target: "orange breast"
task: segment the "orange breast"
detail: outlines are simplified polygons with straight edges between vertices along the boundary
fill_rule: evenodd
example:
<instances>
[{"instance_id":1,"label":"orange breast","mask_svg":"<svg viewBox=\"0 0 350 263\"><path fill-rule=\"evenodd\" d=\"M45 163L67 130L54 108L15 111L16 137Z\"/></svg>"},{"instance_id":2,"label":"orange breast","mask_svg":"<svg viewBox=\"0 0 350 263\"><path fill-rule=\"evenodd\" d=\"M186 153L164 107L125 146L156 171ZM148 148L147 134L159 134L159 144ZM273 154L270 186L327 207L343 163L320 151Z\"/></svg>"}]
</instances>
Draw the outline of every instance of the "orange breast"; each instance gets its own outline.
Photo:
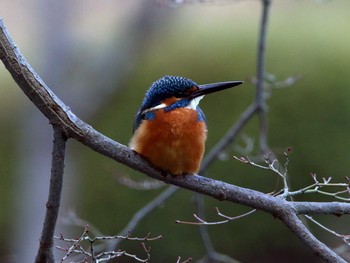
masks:
<instances>
[{"instance_id":1,"label":"orange breast","mask_svg":"<svg viewBox=\"0 0 350 263\"><path fill-rule=\"evenodd\" d=\"M155 111L155 118L152 120L143 120L131 140L130 147L151 162L156 167L166 170L175 175L198 172L205 148L206 132L206 125L204 121L199 122L197 111L185 108L180 108L167 112L161 110Z\"/></svg>"}]
</instances>

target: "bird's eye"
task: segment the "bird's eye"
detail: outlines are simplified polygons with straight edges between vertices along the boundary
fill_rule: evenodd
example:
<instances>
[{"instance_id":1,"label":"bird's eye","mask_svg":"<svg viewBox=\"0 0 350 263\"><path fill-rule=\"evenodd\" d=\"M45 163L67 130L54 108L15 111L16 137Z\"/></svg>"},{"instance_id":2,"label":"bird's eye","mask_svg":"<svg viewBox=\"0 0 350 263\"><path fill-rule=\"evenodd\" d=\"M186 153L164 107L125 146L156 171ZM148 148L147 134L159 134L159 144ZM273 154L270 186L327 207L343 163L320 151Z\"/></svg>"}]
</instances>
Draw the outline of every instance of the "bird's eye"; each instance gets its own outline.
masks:
<instances>
[{"instance_id":1,"label":"bird's eye","mask_svg":"<svg viewBox=\"0 0 350 263\"><path fill-rule=\"evenodd\" d=\"M187 90L185 91L180 92L175 96L178 98L185 98L189 96L190 94L191 93Z\"/></svg>"},{"instance_id":2,"label":"bird's eye","mask_svg":"<svg viewBox=\"0 0 350 263\"><path fill-rule=\"evenodd\" d=\"M190 96L194 91L198 90L198 87L194 86L191 88L187 89L183 91L177 92L179 93L175 96L178 98L185 98Z\"/></svg>"}]
</instances>

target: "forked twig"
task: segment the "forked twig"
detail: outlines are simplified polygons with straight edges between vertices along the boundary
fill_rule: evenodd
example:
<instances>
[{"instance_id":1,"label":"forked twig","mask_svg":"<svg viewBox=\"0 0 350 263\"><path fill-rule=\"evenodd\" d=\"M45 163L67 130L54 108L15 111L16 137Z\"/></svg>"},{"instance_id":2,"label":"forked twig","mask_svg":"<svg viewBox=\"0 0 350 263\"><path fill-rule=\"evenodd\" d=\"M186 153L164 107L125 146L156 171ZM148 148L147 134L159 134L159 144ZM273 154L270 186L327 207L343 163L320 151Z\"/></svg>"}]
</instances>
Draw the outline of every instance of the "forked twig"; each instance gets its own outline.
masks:
<instances>
[{"instance_id":1,"label":"forked twig","mask_svg":"<svg viewBox=\"0 0 350 263\"><path fill-rule=\"evenodd\" d=\"M247 216L255 212L257 210L255 209L254 209L248 212L234 217L228 216L220 212L218 208L217 207L215 208L218 216L225 218L225 220L209 222L199 217L198 215L194 214L193 215L197 222L188 221L176 220L175 222L178 224L200 225L216 225L228 223L230 221L236 220Z\"/></svg>"}]
</instances>

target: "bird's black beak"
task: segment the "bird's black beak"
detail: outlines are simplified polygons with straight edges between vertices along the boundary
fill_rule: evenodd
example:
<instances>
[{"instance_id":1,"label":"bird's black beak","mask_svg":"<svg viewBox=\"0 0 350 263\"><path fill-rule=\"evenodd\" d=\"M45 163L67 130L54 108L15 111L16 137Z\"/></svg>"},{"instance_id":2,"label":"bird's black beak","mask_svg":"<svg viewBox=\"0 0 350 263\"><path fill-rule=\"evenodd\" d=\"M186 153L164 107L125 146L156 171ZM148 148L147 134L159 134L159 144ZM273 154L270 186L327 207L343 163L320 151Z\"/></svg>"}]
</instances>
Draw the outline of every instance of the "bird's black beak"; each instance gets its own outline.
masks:
<instances>
[{"instance_id":1,"label":"bird's black beak","mask_svg":"<svg viewBox=\"0 0 350 263\"><path fill-rule=\"evenodd\" d=\"M219 91L234 87L243 84L241 83L245 83L242 81L229 81L225 82L221 82L208 84L198 85L198 87L199 89L194 91L190 96L191 99L193 99L197 97L205 95Z\"/></svg>"}]
</instances>

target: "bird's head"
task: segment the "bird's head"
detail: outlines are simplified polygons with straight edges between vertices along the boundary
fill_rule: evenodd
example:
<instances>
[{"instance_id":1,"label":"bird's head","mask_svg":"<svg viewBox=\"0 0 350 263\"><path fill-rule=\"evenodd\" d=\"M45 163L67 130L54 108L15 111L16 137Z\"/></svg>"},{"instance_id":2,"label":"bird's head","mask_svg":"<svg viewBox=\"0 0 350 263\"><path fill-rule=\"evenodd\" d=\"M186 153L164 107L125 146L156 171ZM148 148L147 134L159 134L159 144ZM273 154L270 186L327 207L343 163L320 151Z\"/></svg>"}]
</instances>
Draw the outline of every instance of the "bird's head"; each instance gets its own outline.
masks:
<instances>
[{"instance_id":1,"label":"bird's head","mask_svg":"<svg viewBox=\"0 0 350 263\"><path fill-rule=\"evenodd\" d=\"M165 111L169 111L183 107L195 110L200 110L198 106L199 102L204 96L204 95L237 86L243 83L243 81L231 81L200 85L189 79L183 77L173 76L165 76L154 82L148 90L136 116L134 127L134 131L137 128L143 119L150 119L154 118L154 111L162 109Z\"/></svg>"}]
</instances>

